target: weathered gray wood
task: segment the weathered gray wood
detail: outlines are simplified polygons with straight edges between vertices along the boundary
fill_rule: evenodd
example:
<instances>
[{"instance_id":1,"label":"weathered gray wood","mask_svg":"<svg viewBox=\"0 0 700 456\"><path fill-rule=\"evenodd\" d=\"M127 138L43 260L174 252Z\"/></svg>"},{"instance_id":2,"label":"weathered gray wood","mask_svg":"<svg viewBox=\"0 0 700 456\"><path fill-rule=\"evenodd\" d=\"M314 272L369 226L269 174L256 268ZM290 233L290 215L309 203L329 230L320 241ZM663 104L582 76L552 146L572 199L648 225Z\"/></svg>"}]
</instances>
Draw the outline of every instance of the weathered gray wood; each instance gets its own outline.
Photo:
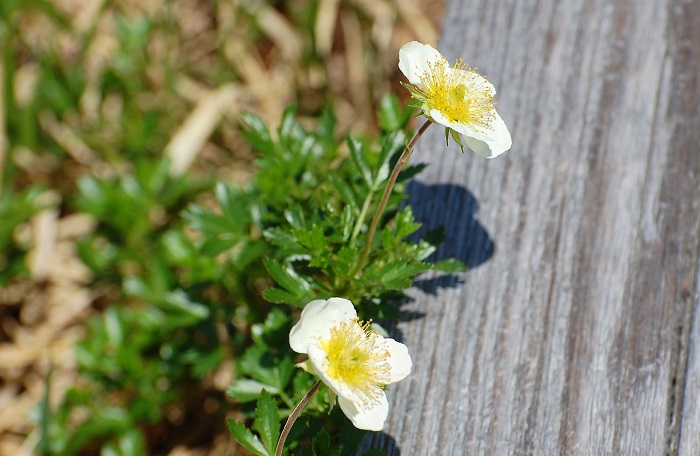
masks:
<instances>
[{"instance_id":1,"label":"weathered gray wood","mask_svg":"<svg viewBox=\"0 0 700 456\"><path fill-rule=\"evenodd\" d=\"M460 56L486 74L498 89L499 112L511 129L515 143L510 153L490 161L444 148L442 133L436 126L420 141L412 160L431 162L411 200L417 211L433 225L447 224L452 236L440 255L469 258L490 240L468 241L485 229L496 248L490 259L461 276L434 281L433 295L415 288L398 329L414 358L414 374L389 390L391 409L385 433L372 436L365 444L387 448L389 454L416 455L506 454L623 455L700 454L700 313L698 307L698 265L700 225L700 1L649 0L449 0L440 48L451 60ZM465 205L473 204L466 188L478 201L477 225Z\"/></svg>"}]
</instances>

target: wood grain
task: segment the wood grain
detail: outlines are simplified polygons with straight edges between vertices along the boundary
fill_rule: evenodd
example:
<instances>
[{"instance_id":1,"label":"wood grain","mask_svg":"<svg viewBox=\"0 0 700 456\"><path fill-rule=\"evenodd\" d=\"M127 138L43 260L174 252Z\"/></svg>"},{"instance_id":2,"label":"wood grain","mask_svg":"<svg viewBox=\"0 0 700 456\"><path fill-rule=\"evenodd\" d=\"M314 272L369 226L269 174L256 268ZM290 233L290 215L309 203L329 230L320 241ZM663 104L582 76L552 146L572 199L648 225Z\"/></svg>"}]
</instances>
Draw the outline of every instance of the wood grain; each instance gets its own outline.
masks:
<instances>
[{"instance_id":1,"label":"wood grain","mask_svg":"<svg viewBox=\"0 0 700 456\"><path fill-rule=\"evenodd\" d=\"M363 447L382 447L393 455L555 455L700 455L700 314L697 310L700 242L700 1L570 0L448 0L440 49L451 60L460 57L479 68L498 89L499 112L511 129L515 144L508 154L489 161L445 147L441 130L435 126L419 143L412 161L430 163L410 199L417 213L432 226L447 225L450 236L438 256L470 258L494 244L492 256L459 277L425 276L430 286L412 290L413 301L402 308L404 317L397 330L414 357L414 373L389 391L391 410L385 431L365 440ZM459 209L471 204L475 211Z\"/></svg>"}]
</instances>

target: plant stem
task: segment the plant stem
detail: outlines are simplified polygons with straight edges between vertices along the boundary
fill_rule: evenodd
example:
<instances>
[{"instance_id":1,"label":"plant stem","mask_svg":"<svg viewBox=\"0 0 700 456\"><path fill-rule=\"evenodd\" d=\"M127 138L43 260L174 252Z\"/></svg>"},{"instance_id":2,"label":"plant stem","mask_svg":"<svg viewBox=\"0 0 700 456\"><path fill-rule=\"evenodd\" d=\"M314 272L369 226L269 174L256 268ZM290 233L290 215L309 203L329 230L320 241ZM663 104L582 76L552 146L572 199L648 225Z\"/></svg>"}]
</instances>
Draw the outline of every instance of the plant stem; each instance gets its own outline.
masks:
<instances>
[{"instance_id":1,"label":"plant stem","mask_svg":"<svg viewBox=\"0 0 700 456\"><path fill-rule=\"evenodd\" d=\"M415 134L404 149L397 162L390 176L382 198L371 222L366 243L362 254L351 275L359 276L370 252L374 236L380 219L385 209L399 173L407 161L417 141L425 132L432 123L429 119L426 121Z\"/></svg>"},{"instance_id":2,"label":"plant stem","mask_svg":"<svg viewBox=\"0 0 700 456\"><path fill-rule=\"evenodd\" d=\"M319 379L300 401L294 409L288 418L282 431L278 441L275 453L275 456L281 456L286 439L294 423L299 416L303 408L305 407L312 397L317 391L321 383Z\"/></svg>"},{"instance_id":3,"label":"plant stem","mask_svg":"<svg viewBox=\"0 0 700 456\"><path fill-rule=\"evenodd\" d=\"M371 200L374 194L374 190L370 190L367 195L363 203L359 217L352 234L350 240L351 243L354 242L358 235L365 218L371 202Z\"/></svg>"}]
</instances>

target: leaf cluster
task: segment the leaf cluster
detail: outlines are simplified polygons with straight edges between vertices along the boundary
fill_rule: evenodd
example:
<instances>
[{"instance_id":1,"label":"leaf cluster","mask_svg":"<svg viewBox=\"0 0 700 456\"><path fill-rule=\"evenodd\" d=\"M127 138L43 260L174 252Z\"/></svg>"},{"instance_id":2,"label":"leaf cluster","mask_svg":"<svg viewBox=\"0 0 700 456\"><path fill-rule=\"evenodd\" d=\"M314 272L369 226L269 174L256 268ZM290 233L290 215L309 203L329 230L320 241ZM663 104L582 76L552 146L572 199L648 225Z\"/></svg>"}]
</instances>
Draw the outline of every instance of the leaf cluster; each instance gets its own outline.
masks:
<instances>
[{"instance_id":1,"label":"leaf cluster","mask_svg":"<svg viewBox=\"0 0 700 456\"><path fill-rule=\"evenodd\" d=\"M292 108L286 111L279 128L273 132L256 116L244 114L245 136L259 153L255 178L248 187L240 188L219 184L215 190L217 206L190 205L184 214L190 228L200 234L201 253L223 258L225 267L239 270L235 264L241 253L255 244L269 279L262 295L272 306L263 312L250 308L249 321L260 318L251 328L251 345L240 356L237 363L238 380L227 391L229 397L239 402L254 420L252 429L259 431L262 442L242 424L230 422L230 430L239 442L255 454L267 454L271 437L259 426L260 410L266 410L271 397L277 404L280 416L284 417L313 384L313 377L293 366L297 357L288 346L288 336L296 311L312 300L340 296L354 301L363 320L397 318L399 305L405 298L403 291L411 286L414 276L430 269L455 272L464 266L454 259L433 264L425 261L435 250L439 233L430 233L429 240L415 237L421 225L414 219L412 208L404 203L403 184L422 169L421 165L408 166L401 171L365 263L360 263L369 225L390 173L406 143L405 128L410 112L402 109L393 97L387 97L380 110L381 124L399 129L386 130L376 140L351 136L341 141L333 140L333 117L326 114L315 131L307 130L296 120ZM305 426L334 429L347 429L349 424L341 413L326 414L332 407L332 400L320 394L307 406ZM351 453L363 433L335 434L338 448ZM301 435L293 433L288 448L308 449ZM320 435L311 445L320 454L328 454ZM258 400L257 411L244 406Z\"/></svg>"},{"instance_id":2,"label":"leaf cluster","mask_svg":"<svg viewBox=\"0 0 700 456\"><path fill-rule=\"evenodd\" d=\"M31 280L27 256L32 247L26 236L35 214L50 207L62 218L77 215L94 221L96 228L72 245L92 276L79 286L91 296L90 317L75 351L80 375L64 397L47 399L34 416L41 431L39 454L66 455L77 454L136 455L164 451L163 434L179 425L170 412L176 407L186 420L202 415L202 398L213 399L223 408L224 398L209 386L224 361L235 359L238 379L229 391L247 417L254 416L253 406L263 389L269 391L282 417L314 382L308 374L292 367L295 359L285 342L298 305L308 298L346 291L362 301L378 287L387 289L380 303L369 303L368 316L382 314L377 308L400 298L399 288L418 267L414 265L399 274L389 271L391 259L373 254L367 270L375 284L368 288L351 273L383 179L404 137L402 131L410 114L394 97L382 100L379 118L386 146L365 137L338 142L333 115L322 115L312 133L299 124L290 110L278 130L269 130L257 116L244 115L247 139L257 152L259 173L247 188L218 183L194 179L194 174L172 176L162 152L207 89L232 84L244 87L250 77L238 63L241 57L260 56L273 66L268 74L287 74L289 55L279 60L280 46L266 37L260 6L288 14L303 47L290 74L321 76L321 87L304 80L285 86L284 100L296 95L304 115L319 115L331 99L349 99L336 91L331 65L340 55L317 51L316 23L319 1L304 1L292 8L279 2L205 2L196 9L206 18L218 18L190 40L183 25L202 21L177 21L179 8L108 1L90 14L71 17L55 2L44 0L0 0L0 48L5 138L0 166L0 286ZM355 440L332 428L344 419L335 411L327 416L328 399L320 397L307 408L314 415L301 426L313 435L328 424L333 446ZM370 40L369 29L377 28L359 5L339 4L344 18L359 17L368 59L384 60ZM206 143L227 159L236 125L225 118ZM376 77L395 68L368 64ZM384 88L382 77L373 78L371 94ZM248 56L226 43L239 43L252 50ZM392 211L397 214L402 195L392 196ZM328 454L320 437L313 454ZM195 165L208 171L212 164L205 158ZM41 196L48 192L59 197L47 203ZM15 306L3 306L15 318ZM46 377L47 392L55 380Z\"/></svg>"}]
</instances>

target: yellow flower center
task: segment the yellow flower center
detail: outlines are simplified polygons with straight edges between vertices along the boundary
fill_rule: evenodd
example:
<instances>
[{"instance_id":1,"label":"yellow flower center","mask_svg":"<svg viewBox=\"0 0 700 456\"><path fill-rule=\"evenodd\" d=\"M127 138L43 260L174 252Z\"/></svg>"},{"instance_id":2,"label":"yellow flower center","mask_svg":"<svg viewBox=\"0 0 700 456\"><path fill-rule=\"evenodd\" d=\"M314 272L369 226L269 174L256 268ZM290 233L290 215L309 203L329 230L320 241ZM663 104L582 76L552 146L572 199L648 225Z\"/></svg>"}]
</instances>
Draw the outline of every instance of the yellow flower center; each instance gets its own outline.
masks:
<instances>
[{"instance_id":1,"label":"yellow flower center","mask_svg":"<svg viewBox=\"0 0 700 456\"><path fill-rule=\"evenodd\" d=\"M380 341L380 337L370 330L368 322L362 323L354 320L342 323L332 329L330 337L326 340L322 340L319 344L326 354L328 362L327 375L331 378L346 385L358 395L363 403L370 403L380 397L383 388L389 381L389 354Z\"/></svg>"},{"instance_id":2,"label":"yellow flower center","mask_svg":"<svg viewBox=\"0 0 700 456\"><path fill-rule=\"evenodd\" d=\"M430 64L430 69L421 76L422 88L416 88L417 97L424 104L424 110L428 115L433 109L440 112L449 122L454 123L469 125L475 130L488 129L491 121L495 118L494 114L495 110L492 92L485 83L486 79L480 76L460 59L453 68L449 67L446 61L440 61Z\"/></svg>"}]
</instances>

